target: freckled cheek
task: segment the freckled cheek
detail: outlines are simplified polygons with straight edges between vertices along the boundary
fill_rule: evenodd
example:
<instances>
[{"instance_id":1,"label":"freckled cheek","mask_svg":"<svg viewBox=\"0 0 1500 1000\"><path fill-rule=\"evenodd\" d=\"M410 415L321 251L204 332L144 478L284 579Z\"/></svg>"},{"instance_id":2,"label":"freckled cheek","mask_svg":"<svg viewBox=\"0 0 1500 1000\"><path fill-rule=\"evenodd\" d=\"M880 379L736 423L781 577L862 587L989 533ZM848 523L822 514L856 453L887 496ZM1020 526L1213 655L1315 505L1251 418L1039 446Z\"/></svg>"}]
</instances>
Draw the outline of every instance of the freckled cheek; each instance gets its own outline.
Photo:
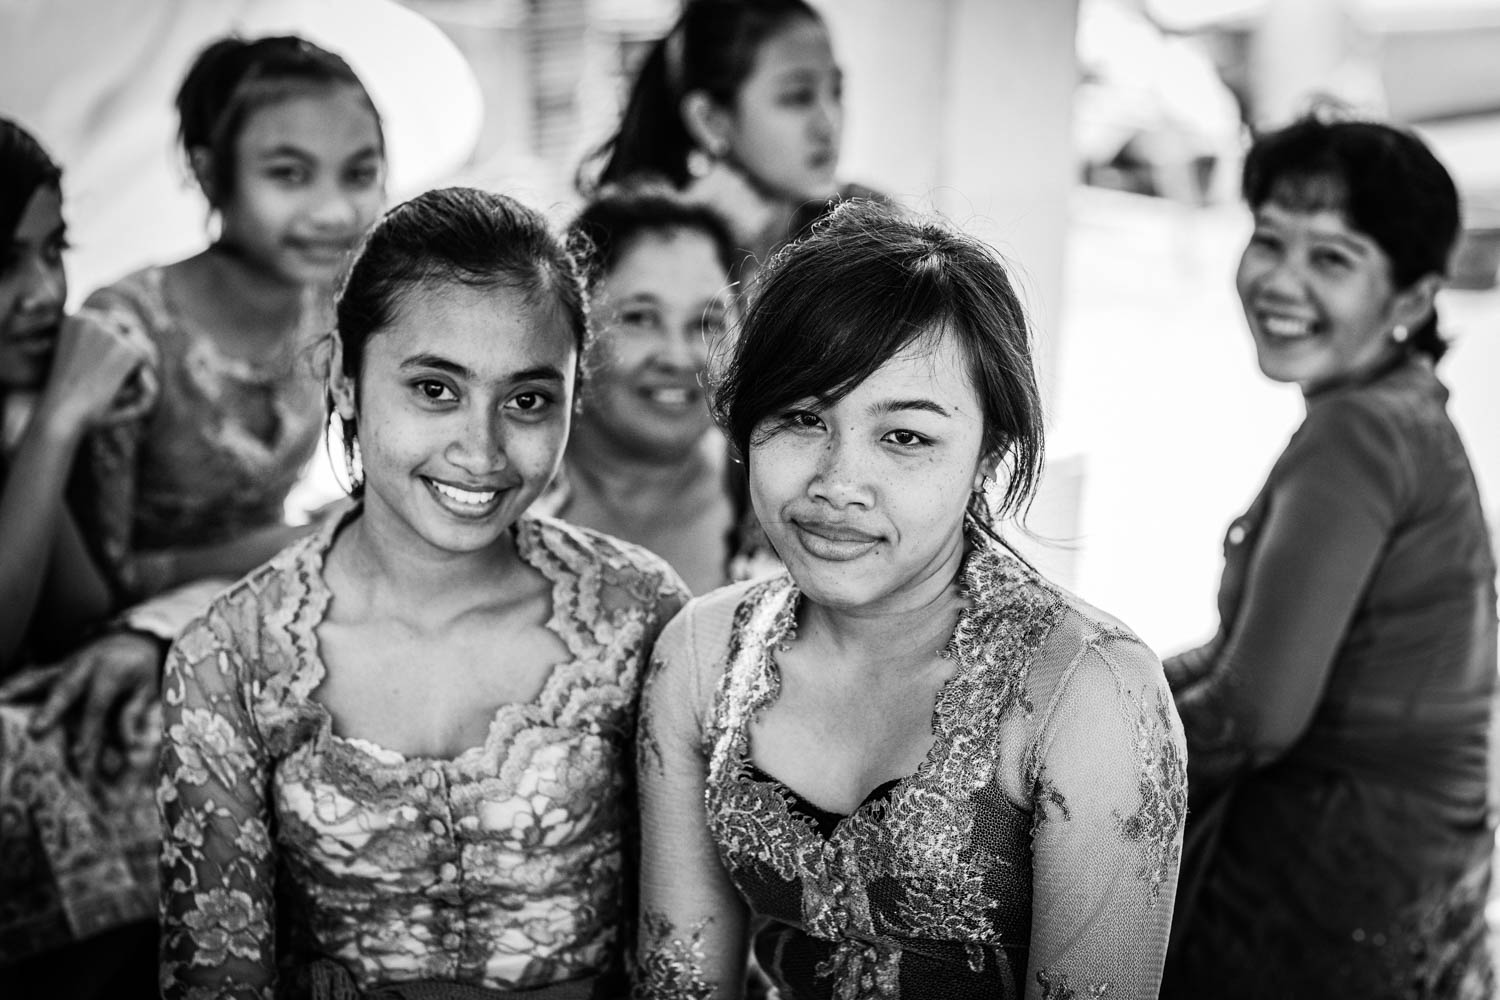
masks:
<instances>
[{"instance_id":1,"label":"freckled cheek","mask_svg":"<svg viewBox=\"0 0 1500 1000\"><path fill-rule=\"evenodd\" d=\"M511 431L506 440L504 448L507 461L511 468L526 481L541 480L540 486L551 476L561 459L567 438L567 425L559 421L551 424Z\"/></svg>"}]
</instances>

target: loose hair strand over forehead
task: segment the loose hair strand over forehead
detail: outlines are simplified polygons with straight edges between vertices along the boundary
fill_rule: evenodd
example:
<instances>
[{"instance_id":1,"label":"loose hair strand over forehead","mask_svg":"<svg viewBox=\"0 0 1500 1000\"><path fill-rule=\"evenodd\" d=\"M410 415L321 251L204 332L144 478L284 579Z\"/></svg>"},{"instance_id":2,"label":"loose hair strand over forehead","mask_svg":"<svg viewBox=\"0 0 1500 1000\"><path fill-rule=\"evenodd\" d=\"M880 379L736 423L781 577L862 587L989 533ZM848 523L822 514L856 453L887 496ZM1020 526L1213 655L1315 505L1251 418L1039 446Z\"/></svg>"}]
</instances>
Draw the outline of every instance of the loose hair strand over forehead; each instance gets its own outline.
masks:
<instances>
[{"instance_id":1,"label":"loose hair strand over forehead","mask_svg":"<svg viewBox=\"0 0 1500 1000\"><path fill-rule=\"evenodd\" d=\"M991 246L937 219L873 201L845 201L806 237L780 252L760 274L734 351L715 394L715 415L747 462L758 427L803 400L834 404L906 347L924 336L952 336L960 344L982 412L984 453L1010 470L999 512L1022 511L1037 487L1044 451L1042 406L1033 363L1031 331L1002 259Z\"/></svg>"}]
</instances>

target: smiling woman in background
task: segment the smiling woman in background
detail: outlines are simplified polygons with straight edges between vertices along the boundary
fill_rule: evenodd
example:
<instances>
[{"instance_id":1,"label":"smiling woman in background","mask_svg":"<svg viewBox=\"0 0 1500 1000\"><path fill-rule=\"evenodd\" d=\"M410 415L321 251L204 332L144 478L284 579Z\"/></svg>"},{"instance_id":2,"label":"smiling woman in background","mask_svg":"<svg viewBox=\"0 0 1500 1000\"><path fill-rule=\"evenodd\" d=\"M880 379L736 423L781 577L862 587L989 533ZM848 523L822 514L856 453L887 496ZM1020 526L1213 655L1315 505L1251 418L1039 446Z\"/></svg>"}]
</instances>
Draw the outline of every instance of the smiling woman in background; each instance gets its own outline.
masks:
<instances>
[{"instance_id":1,"label":"smiling woman in background","mask_svg":"<svg viewBox=\"0 0 1500 1000\"><path fill-rule=\"evenodd\" d=\"M1446 351L1433 303L1459 230L1459 203L1450 176L1417 137L1386 124L1308 118L1257 139L1244 166L1244 192L1256 224L1239 266L1237 285L1263 374L1301 387L1308 412L1250 509L1229 528L1219 602L1221 625L1213 641L1165 663L1188 736L1192 810L1166 997L1489 998L1495 988L1484 911L1495 844L1487 805L1489 728L1496 677L1495 564L1475 480L1433 367Z\"/></svg>"},{"instance_id":2,"label":"smiling woman in background","mask_svg":"<svg viewBox=\"0 0 1500 1000\"><path fill-rule=\"evenodd\" d=\"M385 152L379 116L363 86L344 60L298 37L216 41L197 57L177 94L181 140L190 168L220 226L214 242L193 257L133 274L91 295L85 303L151 346L162 392L150 411L91 440L89 525L118 584L131 596L146 596L180 582L207 577L236 578L307 530L285 525L282 507L291 488L316 449L324 422L322 392L307 351L330 327L333 285L383 203Z\"/></svg>"},{"instance_id":3,"label":"smiling woman in background","mask_svg":"<svg viewBox=\"0 0 1500 1000\"><path fill-rule=\"evenodd\" d=\"M873 195L868 189L839 185L837 175L843 123L842 80L825 23L805 0L690 0L669 33L652 47L635 79L618 129L584 168L583 187L658 179L715 208L730 221L738 249L749 255L751 269L780 244L800 233L840 198Z\"/></svg>"},{"instance_id":4,"label":"smiling woman in background","mask_svg":"<svg viewBox=\"0 0 1500 1000\"><path fill-rule=\"evenodd\" d=\"M751 929L757 961L785 999L888 996L945 999L1155 995L1171 919L1185 800L1181 732L1158 660L1126 627L1044 581L994 534L984 488L1003 468L1006 507L1025 505L1040 469L1043 433L1028 327L1003 265L988 246L937 223L907 218L878 203L848 203L764 271L716 405L746 464L755 511L790 574L697 597L664 629L643 694L637 767L642 815L641 997L738 997Z\"/></svg>"},{"instance_id":5,"label":"smiling woman in background","mask_svg":"<svg viewBox=\"0 0 1500 1000\"><path fill-rule=\"evenodd\" d=\"M727 273L734 253L726 224L712 209L685 201L660 187L633 191L609 190L592 200L572 223L571 234L583 258L597 329L580 410L572 430L561 475L546 504L555 515L637 543L666 558L695 592L702 593L729 581L732 559L740 550L735 529L742 519L724 440L713 427L704 381L711 348L721 342L734 317L734 300Z\"/></svg>"}]
</instances>

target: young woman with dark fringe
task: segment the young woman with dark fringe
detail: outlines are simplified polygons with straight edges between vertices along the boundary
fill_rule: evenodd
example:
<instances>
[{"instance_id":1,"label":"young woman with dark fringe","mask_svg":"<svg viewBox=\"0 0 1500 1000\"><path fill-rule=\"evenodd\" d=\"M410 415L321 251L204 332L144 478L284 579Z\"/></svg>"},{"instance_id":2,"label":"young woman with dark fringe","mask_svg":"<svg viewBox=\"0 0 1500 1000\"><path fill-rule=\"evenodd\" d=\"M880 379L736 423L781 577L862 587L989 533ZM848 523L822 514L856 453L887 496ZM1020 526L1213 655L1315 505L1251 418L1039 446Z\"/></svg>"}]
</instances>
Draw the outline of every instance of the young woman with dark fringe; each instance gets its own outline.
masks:
<instances>
[{"instance_id":1,"label":"young woman with dark fringe","mask_svg":"<svg viewBox=\"0 0 1500 1000\"><path fill-rule=\"evenodd\" d=\"M759 964L783 998L1154 997L1171 922L1186 794L1182 733L1158 659L1125 626L1044 580L999 539L985 494L996 476L1006 510L1025 505L1041 467L1042 423L1028 327L1004 266L989 247L942 224L859 202L843 205L762 273L716 402L723 424L746 463L753 507L787 573L696 597L661 634L643 695L638 762L643 841L638 993L645 997L739 997L749 936Z\"/></svg>"}]
</instances>

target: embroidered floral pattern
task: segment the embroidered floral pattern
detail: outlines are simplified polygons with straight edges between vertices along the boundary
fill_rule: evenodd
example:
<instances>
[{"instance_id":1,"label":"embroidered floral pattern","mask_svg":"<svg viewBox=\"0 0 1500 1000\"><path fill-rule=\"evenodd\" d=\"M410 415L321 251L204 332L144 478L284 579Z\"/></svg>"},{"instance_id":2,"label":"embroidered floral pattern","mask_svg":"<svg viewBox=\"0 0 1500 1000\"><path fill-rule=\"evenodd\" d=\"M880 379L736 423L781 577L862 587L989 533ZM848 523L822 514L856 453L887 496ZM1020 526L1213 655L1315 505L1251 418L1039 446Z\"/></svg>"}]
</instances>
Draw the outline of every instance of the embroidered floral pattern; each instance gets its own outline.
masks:
<instances>
[{"instance_id":1,"label":"embroidered floral pattern","mask_svg":"<svg viewBox=\"0 0 1500 1000\"><path fill-rule=\"evenodd\" d=\"M1069 976L1065 973L1053 974L1044 969L1036 973L1036 980L1042 988L1042 1000L1077 1000L1080 995L1069 985ZM1087 987L1083 996L1090 998L1106 997L1112 986L1107 982L1100 982Z\"/></svg>"},{"instance_id":2,"label":"embroidered floral pattern","mask_svg":"<svg viewBox=\"0 0 1500 1000\"><path fill-rule=\"evenodd\" d=\"M433 977L509 989L620 970L622 857L629 823L629 752L640 674L655 634L687 596L665 564L641 550L559 522L526 518L517 524L517 549L553 584L551 628L573 654L553 672L534 701L498 707L485 742L449 760L406 757L368 742L334 736L328 712L309 696L324 678L315 633L331 598L320 573L337 525L330 524L225 593L175 646L163 687L167 723L159 798L167 832L162 853L165 996L178 997L231 989L265 993L279 964L305 965L327 957L347 969L360 990L378 983ZM288 949L277 954L273 925ZM279 898L276 885L295 887Z\"/></svg>"},{"instance_id":3,"label":"embroidered floral pattern","mask_svg":"<svg viewBox=\"0 0 1500 1000\"><path fill-rule=\"evenodd\" d=\"M1169 738L1174 720L1169 693L1159 692L1155 706L1140 705L1136 721L1136 749L1141 768L1139 781L1140 807L1133 815L1120 818L1121 834L1126 840L1140 843L1143 857L1139 875L1147 883L1149 899L1153 905L1159 900L1162 886L1180 862L1181 836L1187 812L1186 762L1178 744Z\"/></svg>"},{"instance_id":4,"label":"embroidered floral pattern","mask_svg":"<svg viewBox=\"0 0 1500 1000\"><path fill-rule=\"evenodd\" d=\"M786 993L829 992L839 1000L859 998L1019 996L1031 935L1035 823L1061 822L1089 862L1103 866L1096 900L1111 927L1148 921L1152 942L1142 949L1141 967L1124 970L1128 993L1155 989L1170 911L1147 917L1144 898L1116 914L1117 863L1139 869L1155 900L1176 870L1185 790L1179 734L1159 666L1128 631L1092 619L1067 597L988 542L974 535L960 581L967 600L945 652L957 665L934 702L934 746L914 773L822 834L792 791L750 767L750 730L757 715L780 697L781 681L775 653L793 643L800 595L787 576L748 587L735 610L722 669L704 724L708 764L706 800L709 829L730 880L767 928L761 963ZM1085 788L1085 799L1130 802L1128 818L1106 810L1085 820L1070 804L1074 792L1049 778L1043 758L1053 720L1038 709L1063 699L1074 668L1089 675L1087 699L1105 692L1114 708L1138 716L1133 743L1116 745L1098 781L1119 780L1118 790ZM1113 682L1094 641L1124 647L1138 684L1158 692L1153 712L1142 715L1134 690ZM1077 965L1097 975L1086 996L1101 996L1114 987L1101 971L1117 953L1111 941ZM1087 949L1097 914L1079 912L1065 947ZM1075 997L1065 975L1037 974L1049 997ZM1064 892L1077 905L1090 905L1087 893ZM1141 860L1127 861L1136 846Z\"/></svg>"},{"instance_id":5,"label":"embroidered floral pattern","mask_svg":"<svg viewBox=\"0 0 1500 1000\"><path fill-rule=\"evenodd\" d=\"M704 975L704 955L703 932L709 921L701 922L693 926L684 939L664 914L648 910L642 917L642 944L633 997L637 1000L712 1000L715 991Z\"/></svg>"}]
</instances>

